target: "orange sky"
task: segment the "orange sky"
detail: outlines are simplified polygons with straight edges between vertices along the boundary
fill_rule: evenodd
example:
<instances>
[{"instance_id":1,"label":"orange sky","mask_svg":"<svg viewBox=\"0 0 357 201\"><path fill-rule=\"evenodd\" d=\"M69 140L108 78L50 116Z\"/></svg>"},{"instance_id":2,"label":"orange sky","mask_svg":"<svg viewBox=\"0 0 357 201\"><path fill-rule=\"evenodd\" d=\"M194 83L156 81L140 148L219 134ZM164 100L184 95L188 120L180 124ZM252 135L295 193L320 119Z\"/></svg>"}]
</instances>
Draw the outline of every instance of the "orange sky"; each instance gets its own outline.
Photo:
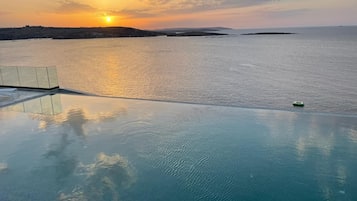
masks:
<instances>
[{"instance_id":1,"label":"orange sky","mask_svg":"<svg viewBox=\"0 0 357 201\"><path fill-rule=\"evenodd\" d=\"M110 26L127 26L145 29L150 29L174 27L195 27L222 26L236 28L267 27L308 26L343 25L357 25L357 0L56 0L52 1L48 0L0 0L0 27L19 27L27 25L58 26L63 27L87 27Z\"/></svg>"}]
</instances>

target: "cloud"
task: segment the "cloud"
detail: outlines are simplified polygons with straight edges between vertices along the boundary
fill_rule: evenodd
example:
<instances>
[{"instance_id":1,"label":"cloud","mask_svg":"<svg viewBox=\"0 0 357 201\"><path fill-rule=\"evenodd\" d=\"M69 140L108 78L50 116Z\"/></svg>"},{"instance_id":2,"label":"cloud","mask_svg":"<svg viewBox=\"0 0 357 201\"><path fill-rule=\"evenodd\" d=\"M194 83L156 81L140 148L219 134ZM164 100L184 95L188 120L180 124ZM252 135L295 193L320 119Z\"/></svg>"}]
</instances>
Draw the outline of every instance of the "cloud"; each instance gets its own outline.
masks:
<instances>
[{"instance_id":1,"label":"cloud","mask_svg":"<svg viewBox=\"0 0 357 201\"><path fill-rule=\"evenodd\" d=\"M150 11L151 10L145 9L125 9L118 11L114 10L108 11L103 11L105 14L113 16L120 16L120 17L128 19L129 18L141 18L152 17L157 16Z\"/></svg>"},{"instance_id":2,"label":"cloud","mask_svg":"<svg viewBox=\"0 0 357 201\"><path fill-rule=\"evenodd\" d=\"M201 11L220 7L224 0L194 0L196 1L190 0L184 0L180 1L170 0L162 0L158 1L152 0L143 0L144 3L149 7L156 10L157 13L173 13L171 12L180 13L185 13L195 11Z\"/></svg>"},{"instance_id":3,"label":"cloud","mask_svg":"<svg viewBox=\"0 0 357 201\"><path fill-rule=\"evenodd\" d=\"M243 7L264 4L270 2L272 2L272 0L183 0L179 1L175 0L140 0L144 3L148 5L151 5L155 7L163 8L166 10L170 12L173 10L185 12L210 10L213 9L227 8L231 8L236 7L234 8Z\"/></svg>"},{"instance_id":4,"label":"cloud","mask_svg":"<svg viewBox=\"0 0 357 201\"><path fill-rule=\"evenodd\" d=\"M192 14L202 12L224 9L240 8L245 7L265 4L271 2L278 1L276 0L179 0L138 0L141 5L140 9L129 9L119 10L115 12L110 12L120 16L125 16L128 18L132 18L153 17L170 15L175 14Z\"/></svg>"},{"instance_id":5,"label":"cloud","mask_svg":"<svg viewBox=\"0 0 357 201\"><path fill-rule=\"evenodd\" d=\"M64 0L59 2L60 5L59 6L56 10L57 12L62 13L70 13L87 12L93 12L97 11L97 9L89 5L80 3L70 0Z\"/></svg>"},{"instance_id":6,"label":"cloud","mask_svg":"<svg viewBox=\"0 0 357 201\"><path fill-rule=\"evenodd\" d=\"M228 7L244 7L251 6L260 5L268 3L277 2L277 0L225 0L223 4L223 6Z\"/></svg>"},{"instance_id":7,"label":"cloud","mask_svg":"<svg viewBox=\"0 0 357 201\"><path fill-rule=\"evenodd\" d=\"M12 13L9 12L3 11L0 11L0 16L8 15Z\"/></svg>"},{"instance_id":8,"label":"cloud","mask_svg":"<svg viewBox=\"0 0 357 201\"><path fill-rule=\"evenodd\" d=\"M61 13L67 14L76 13L96 13L101 15L105 15L118 16L125 18L137 18L152 17L156 15L152 13L155 11L151 8L149 8L153 5L147 5L142 8L129 9L129 8L114 10L106 9L102 9L96 8L88 4L85 4L81 3L71 0L63 0L58 2L59 4L57 8L56 7L56 12Z\"/></svg>"},{"instance_id":9,"label":"cloud","mask_svg":"<svg viewBox=\"0 0 357 201\"><path fill-rule=\"evenodd\" d=\"M265 14L267 16L275 18L282 18L298 16L305 15L312 10L304 8L303 8L299 9L289 9L281 10L283 9L275 10L266 11Z\"/></svg>"},{"instance_id":10,"label":"cloud","mask_svg":"<svg viewBox=\"0 0 357 201\"><path fill-rule=\"evenodd\" d=\"M278 1L276 0L137 0L139 6L134 8L129 6L119 8L109 9L111 8L102 9L96 8L88 4L84 4L73 0L61 0L58 7L57 7L56 11L60 13L69 13L92 12L101 13L105 15L119 16L126 19L133 18L146 18L162 16L174 14L191 14L195 13L215 10L220 9L225 9L238 8L257 5L265 4L271 2Z\"/></svg>"}]
</instances>

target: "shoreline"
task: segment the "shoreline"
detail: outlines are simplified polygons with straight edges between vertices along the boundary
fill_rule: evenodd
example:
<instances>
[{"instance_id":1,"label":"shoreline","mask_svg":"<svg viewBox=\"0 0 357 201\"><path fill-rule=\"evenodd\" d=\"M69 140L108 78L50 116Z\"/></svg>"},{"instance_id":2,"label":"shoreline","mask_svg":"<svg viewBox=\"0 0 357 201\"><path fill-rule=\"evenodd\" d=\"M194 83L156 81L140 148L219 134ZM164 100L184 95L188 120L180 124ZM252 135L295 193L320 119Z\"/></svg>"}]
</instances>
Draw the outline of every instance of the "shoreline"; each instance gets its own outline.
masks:
<instances>
[{"instance_id":1,"label":"shoreline","mask_svg":"<svg viewBox=\"0 0 357 201\"><path fill-rule=\"evenodd\" d=\"M206 29L185 29L180 32L177 32L174 30L151 31L138 29L129 27L102 27L80 28L51 27L35 26L24 26L26 27L14 28L0 28L0 40L15 40L38 39L61 39L59 40L68 39L86 39L107 38L130 37L154 37L159 36L178 37L187 36L185 37L196 36L206 36L229 35L227 34L213 32L220 30Z\"/></svg>"}]
</instances>

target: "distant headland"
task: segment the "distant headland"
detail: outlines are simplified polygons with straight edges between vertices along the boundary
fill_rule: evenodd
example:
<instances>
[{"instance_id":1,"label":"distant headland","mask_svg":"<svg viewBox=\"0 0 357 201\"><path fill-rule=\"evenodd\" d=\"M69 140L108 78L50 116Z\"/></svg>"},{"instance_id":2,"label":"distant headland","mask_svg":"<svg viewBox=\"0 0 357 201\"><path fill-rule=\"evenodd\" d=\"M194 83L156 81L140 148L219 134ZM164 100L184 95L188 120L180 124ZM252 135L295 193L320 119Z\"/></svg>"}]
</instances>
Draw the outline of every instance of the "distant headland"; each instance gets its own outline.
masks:
<instances>
[{"instance_id":1,"label":"distant headland","mask_svg":"<svg viewBox=\"0 0 357 201\"><path fill-rule=\"evenodd\" d=\"M252 33L244 33L240 35L286 35L291 34L295 34L297 33L287 32L256 32Z\"/></svg>"},{"instance_id":2,"label":"distant headland","mask_svg":"<svg viewBox=\"0 0 357 201\"><path fill-rule=\"evenodd\" d=\"M96 27L88 28L84 27L74 28L47 27L39 26L24 26L26 27L14 28L0 28L0 40L9 40L32 39L39 39L43 38L58 39L79 39L102 38L129 37L142 37L165 36L199 36L222 35L228 35L226 34L212 32L220 30L219 28L214 28L184 29L180 29L179 31L175 29L171 29L155 31L150 31L127 27Z\"/></svg>"}]
</instances>

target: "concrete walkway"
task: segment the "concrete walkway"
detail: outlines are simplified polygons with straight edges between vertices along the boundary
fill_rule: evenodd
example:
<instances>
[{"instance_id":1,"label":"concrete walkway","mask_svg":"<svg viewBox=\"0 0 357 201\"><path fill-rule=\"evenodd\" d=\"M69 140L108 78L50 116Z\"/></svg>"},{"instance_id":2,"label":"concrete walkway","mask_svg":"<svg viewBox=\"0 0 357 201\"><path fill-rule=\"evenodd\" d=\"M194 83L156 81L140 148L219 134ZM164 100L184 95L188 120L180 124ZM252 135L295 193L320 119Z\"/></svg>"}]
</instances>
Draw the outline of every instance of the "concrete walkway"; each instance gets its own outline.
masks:
<instances>
[{"instance_id":1,"label":"concrete walkway","mask_svg":"<svg viewBox=\"0 0 357 201\"><path fill-rule=\"evenodd\" d=\"M13 92L13 94L1 94L0 92L0 107L4 107L7 106L21 102L44 96L49 94L49 92L43 91L35 91L19 90L19 89L15 91L17 92Z\"/></svg>"},{"instance_id":2,"label":"concrete walkway","mask_svg":"<svg viewBox=\"0 0 357 201\"><path fill-rule=\"evenodd\" d=\"M33 99L41 97L48 95L51 95L59 93L64 94L72 94L83 95L96 96L93 94L91 94L78 91L70 89L66 89L56 88L47 90L47 89L26 88L11 88L1 87L0 85L0 108ZM12 91L10 92L6 89L15 89L15 92ZM1 89L5 89L5 92L1 92Z\"/></svg>"}]
</instances>

